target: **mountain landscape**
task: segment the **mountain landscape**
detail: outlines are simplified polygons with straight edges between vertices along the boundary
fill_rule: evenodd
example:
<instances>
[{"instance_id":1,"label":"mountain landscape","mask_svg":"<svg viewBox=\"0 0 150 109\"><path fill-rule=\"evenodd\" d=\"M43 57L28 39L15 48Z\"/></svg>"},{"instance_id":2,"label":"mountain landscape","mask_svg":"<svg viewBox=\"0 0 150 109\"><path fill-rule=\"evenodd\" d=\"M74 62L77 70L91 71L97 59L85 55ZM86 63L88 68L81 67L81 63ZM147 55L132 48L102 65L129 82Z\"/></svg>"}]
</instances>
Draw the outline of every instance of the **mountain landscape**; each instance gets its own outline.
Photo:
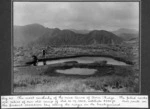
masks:
<instances>
[{"instance_id":1,"label":"mountain landscape","mask_svg":"<svg viewBox=\"0 0 150 109\"><path fill-rule=\"evenodd\" d=\"M57 93L85 93L112 94L136 94L140 93L141 71L140 51L141 52L139 32L140 21L139 6L139 1L135 2L112 2L108 3L102 2L56 2L37 2L33 3L17 2L13 2L13 31L12 29L13 47L10 53L14 56L11 58L12 64L11 64L13 76L12 81L12 92L17 94L20 93ZM53 103L47 106L62 107L57 103ZM78 105L73 105L77 107L83 107L82 102ZM95 100L89 99L91 103L95 104ZM109 107L114 106L116 105L109 105Z\"/></svg>"},{"instance_id":2,"label":"mountain landscape","mask_svg":"<svg viewBox=\"0 0 150 109\"><path fill-rule=\"evenodd\" d=\"M86 30L82 30L66 29L62 30L58 28L47 28L39 24L29 24L31 25L19 26L14 26L14 62L14 92L38 92L40 89L40 92L98 92L96 91L108 93L113 92L139 92L138 81L139 74L138 47L138 32L131 29L120 29L116 31L96 30L92 30L90 31ZM58 72L62 70L67 71L68 69L70 74ZM93 72L90 70L95 70L93 74L87 74L87 70L91 73ZM83 71L86 75L82 75ZM51 87L48 90L47 87ZM45 55L43 54L46 50ZM36 57L38 60L35 61ZM77 60L82 60L81 62ZM92 60L89 64L88 62ZM52 62L52 64L48 63ZM44 86L42 87L38 85ZM64 86L65 87L59 87Z\"/></svg>"},{"instance_id":3,"label":"mountain landscape","mask_svg":"<svg viewBox=\"0 0 150 109\"><path fill-rule=\"evenodd\" d=\"M115 31L113 31L111 32L118 36L122 38L123 40L128 41L134 40L138 39L139 35L139 32L137 30L133 29L130 29L122 28Z\"/></svg>"},{"instance_id":4,"label":"mountain landscape","mask_svg":"<svg viewBox=\"0 0 150 109\"><path fill-rule=\"evenodd\" d=\"M89 32L91 33L85 34L79 34L75 33L70 30L63 30L55 29L50 32L46 32L45 34L35 41L34 42L39 44L50 45L89 45L97 43L98 44L111 44L115 43L117 44L122 42L122 39L112 33L108 32L109 31L100 30L96 30Z\"/></svg>"},{"instance_id":5,"label":"mountain landscape","mask_svg":"<svg viewBox=\"0 0 150 109\"><path fill-rule=\"evenodd\" d=\"M45 33L46 29L44 26L37 24L29 24L31 25L19 26L14 26L13 30L14 29L13 33L14 32L13 34L14 38L14 45L17 46L23 46L35 40L40 37Z\"/></svg>"},{"instance_id":6,"label":"mountain landscape","mask_svg":"<svg viewBox=\"0 0 150 109\"><path fill-rule=\"evenodd\" d=\"M39 24L29 24L31 25L19 26L14 26L14 46L23 46L36 44L41 45L84 45L99 44L119 44L123 42L123 41L132 40L136 39L138 36L138 32L134 30L130 29L118 29L120 30L110 32L105 30L90 30L92 31L84 30L80 30L67 29L61 30L58 28L47 28Z\"/></svg>"},{"instance_id":7,"label":"mountain landscape","mask_svg":"<svg viewBox=\"0 0 150 109\"><path fill-rule=\"evenodd\" d=\"M83 34L87 34L91 31L89 30L82 30L70 29L72 31L76 33Z\"/></svg>"}]
</instances>

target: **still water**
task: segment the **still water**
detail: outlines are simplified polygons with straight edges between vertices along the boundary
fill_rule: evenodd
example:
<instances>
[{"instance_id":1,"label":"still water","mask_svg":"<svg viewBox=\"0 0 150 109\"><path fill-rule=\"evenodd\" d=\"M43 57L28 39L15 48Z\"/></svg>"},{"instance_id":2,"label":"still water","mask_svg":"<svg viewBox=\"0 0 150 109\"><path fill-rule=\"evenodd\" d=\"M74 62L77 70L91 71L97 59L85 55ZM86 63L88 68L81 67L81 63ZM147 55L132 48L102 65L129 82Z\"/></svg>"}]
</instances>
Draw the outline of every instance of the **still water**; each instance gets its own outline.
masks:
<instances>
[{"instance_id":1,"label":"still water","mask_svg":"<svg viewBox=\"0 0 150 109\"><path fill-rule=\"evenodd\" d=\"M56 72L66 74L70 74L83 75L90 75L94 74L97 70L95 69L81 68L73 68L69 69L61 70L56 70Z\"/></svg>"},{"instance_id":2,"label":"still water","mask_svg":"<svg viewBox=\"0 0 150 109\"><path fill-rule=\"evenodd\" d=\"M88 63L92 63L96 61L101 61L106 60L107 62L107 64L116 65L128 65L124 62L115 60L116 59L105 57L78 57L76 58L70 58L64 59L54 60L50 60L46 61L46 65L53 64L62 63L70 61L77 61L79 63L85 63L83 64ZM38 65L43 65L43 62L38 62Z\"/></svg>"}]
</instances>

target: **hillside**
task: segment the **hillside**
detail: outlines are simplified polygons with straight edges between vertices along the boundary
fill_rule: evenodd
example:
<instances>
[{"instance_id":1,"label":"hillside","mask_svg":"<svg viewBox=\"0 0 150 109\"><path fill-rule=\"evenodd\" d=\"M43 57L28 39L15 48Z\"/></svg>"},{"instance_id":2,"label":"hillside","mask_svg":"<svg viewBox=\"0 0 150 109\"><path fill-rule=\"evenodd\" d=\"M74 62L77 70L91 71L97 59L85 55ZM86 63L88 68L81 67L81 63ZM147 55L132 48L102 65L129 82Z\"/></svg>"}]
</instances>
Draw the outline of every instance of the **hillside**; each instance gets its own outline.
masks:
<instances>
[{"instance_id":1,"label":"hillside","mask_svg":"<svg viewBox=\"0 0 150 109\"><path fill-rule=\"evenodd\" d=\"M13 34L14 38L14 45L17 46L22 46L26 45L31 42L42 36L45 32L46 28L44 26L37 24L29 24L31 25L21 26L14 26L13 30L14 28L14 34L13 32L14 36Z\"/></svg>"},{"instance_id":2,"label":"hillside","mask_svg":"<svg viewBox=\"0 0 150 109\"><path fill-rule=\"evenodd\" d=\"M103 30L94 30L92 31L88 34L90 38L91 36L92 40L93 40L93 39L97 41L97 43L102 44L118 44L122 43L123 40L116 35L110 32Z\"/></svg>"},{"instance_id":3,"label":"hillside","mask_svg":"<svg viewBox=\"0 0 150 109\"><path fill-rule=\"evenodd\" d=\"M71 29L69 29L75 33L82 34L87 34L91 31L89 30L81 30Z\"/></svg>"},{"instance_id":4,"label":"hillside","mask_svg":"<svg viewBox=\"0 0 150 109\"><path fill-rule=\"evenodd\" d=\"M37 45L83 45L100 44L119 44L123 42L123 40L119 37L111 32L110 32L103 30L94 30L86 34L84 34L76 33L70 30L64 29L66 30L61 30L57 28L52 29L50 28L45 28L44 26L37 24L30 24L32 25L20 26L15 26L14 29L14 45L17 46L24 46L28 45L33 46L36 44Z\"/></svg>"},{"instance_id":5,"label":"hillside","mask_svg":"<svg viewBox=\"0 0 150 109\"><path fill-rule=\"evenodd\" d=\"M124 40L126 41L137 40L139 36L139 32L137 30L131 29L122 28L115 31L112 31L114 34L120 37Z\"/></svg>"},{"instance_id":6,"label":"hillside","mask_svg":"<svg viewBox=\"0 0 150 109\"><path fill-rule=\"evenodd\" d=\"M100 44L119 44L123 42L123 40L114 34L110 32L102 30L96 30L89 32L91 33L85 34L79 34L75 33L70 30L55 30L57 29L53 30L53 32L48 32L44 34L44 35L34 42L35 43L45 45L83 45Z\"/></svg>"}]
</instances>

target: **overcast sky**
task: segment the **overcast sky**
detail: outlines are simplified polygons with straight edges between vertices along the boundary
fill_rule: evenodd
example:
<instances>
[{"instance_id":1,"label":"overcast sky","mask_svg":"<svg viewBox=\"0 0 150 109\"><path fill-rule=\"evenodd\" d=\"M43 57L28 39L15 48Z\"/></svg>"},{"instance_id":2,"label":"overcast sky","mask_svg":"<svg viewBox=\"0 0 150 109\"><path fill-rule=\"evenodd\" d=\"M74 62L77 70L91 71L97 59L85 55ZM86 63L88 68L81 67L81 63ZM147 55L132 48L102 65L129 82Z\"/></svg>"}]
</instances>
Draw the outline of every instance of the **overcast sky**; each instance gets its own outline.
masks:
<instances>
[{"instance_id":1,"label":"overcast sky","mask_svg":"<svg viewBox=\"0 0 150 109\"><path fill-rule=\"evenodd\" d=\"M14 25L25 25L35 23L41 24L45 26L50 28L71 29L76 29L89 30L98 29L115 30L121 28L126 28L137 29L138 31L139 23L139 3L137 2L14 2L14 11L13 9L14 15Z\"/></svg>"}]
</instances>

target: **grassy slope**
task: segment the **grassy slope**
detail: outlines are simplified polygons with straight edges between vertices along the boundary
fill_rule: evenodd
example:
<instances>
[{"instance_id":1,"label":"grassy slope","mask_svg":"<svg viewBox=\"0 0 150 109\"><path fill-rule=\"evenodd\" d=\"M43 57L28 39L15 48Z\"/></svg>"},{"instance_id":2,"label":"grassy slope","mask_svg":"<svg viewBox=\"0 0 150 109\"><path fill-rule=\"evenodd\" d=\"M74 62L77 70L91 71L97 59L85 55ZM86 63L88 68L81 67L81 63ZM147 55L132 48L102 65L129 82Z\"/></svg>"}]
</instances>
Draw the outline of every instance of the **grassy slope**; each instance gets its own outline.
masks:
<instances>
[{"instance_id":1,"label":"grassy slope","mask_svg":"<svg viewBox=\"0 0 150 109\"><path fill-rule=\"evenodd\" d=\"M83 54L94 55L101 55L101 54L114 56L118 57L135 62L135 64L130 71L128 68L124 68L127 70L120 70L120 68L119 67L115 67L115 74L111 75L98 76L92 77L94 76L83 78L78 76L76 77L61 75L57 76L55 75L51 76L45 75L40 75L45 72L54 73L48 70L51 66L40 66L36 67L32 66L28 67L20 67L14 69L14 91L17 92L138 92L139 90L139 69L138 64L139 66L138 60L137 62L139 56L137 55L138 50L136 50L136 46L131 45L127 46L108 46L103 45L99 46L73 46L55 47L49 48L47 51L47 56L45 57L54 57L67 56ZM19 48L14 50L14 65L22 65L26 62L31 60L31 55L36 54L39 58L42 57L41 52L44 47L35 47L33 48ZM119 83L120 88L116 88L116 83ZM125 74L127 75L122 75Z\"/></svg>"},{"instance_id":2,"label":"grassy slope","mask_svg":"<svg viewBox=\"0 0 150 109\"><path fill-rule=\"evenodd\" d=\"M14 50L14 66L19 65L24 65L26 61L27 62L32 60L31 56L34 55L35 55L39 58L42 58L42 51L43 49L47 49L47 51L46 58L50 58L61 57L69 56L86 55L103 55L115 57L121 58L125 60L129 61L133 60L132 46L128 46L112 45L108 46L104 45L97 46L64 46L58 47L56 46L48 48L46 47L31 47L33 48L25 47L21 47Z\"/></svg>"},{"instance_id":3,"label":"grassy slope","mask_svg":"<svg viewBox=\"0 0 150 109\"><path fill-rule=\"evenodd\" d=\"M84 78L77 76L68 76L62 75L58 76L54 76L40 75L42 71L44 72L50 66L39 67L35 67L33 66L29 68L23 67L25 68L19 68L15 69L14 78L14 86L15 92L137 92L138 90L138 86L137 88L138 81L137 81L131 76L130 75L126 76L110 75L112 76L107 75L103 76L98 76L92 77L94 76ZM119 83L119 87L123 87L121 88L115 88L118 81Z\"/></svg>"}]
</instances>

